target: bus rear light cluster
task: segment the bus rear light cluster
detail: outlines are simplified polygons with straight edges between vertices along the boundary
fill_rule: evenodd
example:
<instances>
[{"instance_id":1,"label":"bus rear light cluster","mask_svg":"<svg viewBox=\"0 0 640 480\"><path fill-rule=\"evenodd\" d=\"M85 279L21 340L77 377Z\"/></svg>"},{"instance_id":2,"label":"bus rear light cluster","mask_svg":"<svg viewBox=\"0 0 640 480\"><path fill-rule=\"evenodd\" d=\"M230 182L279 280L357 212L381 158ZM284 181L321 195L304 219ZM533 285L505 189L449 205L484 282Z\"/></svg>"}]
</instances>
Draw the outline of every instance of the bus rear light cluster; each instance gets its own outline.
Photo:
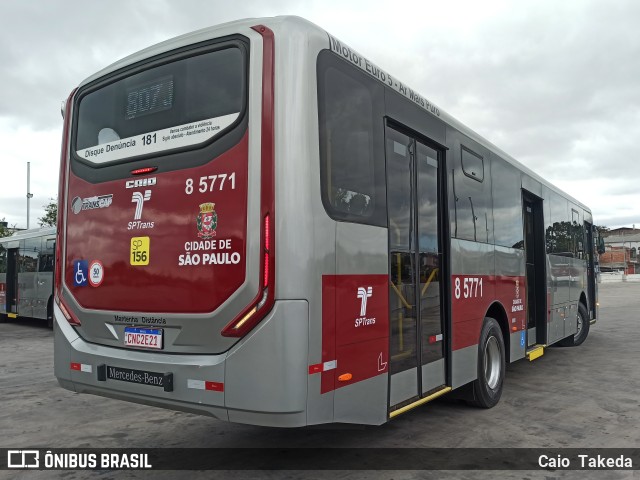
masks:
<instances>
[{"instance_id":1,"label":"bus rear light cluster","mask_svg":"<svg viewBox=\"0 0 640 480\"><path fill-rule=\"evenodd\" d=\"M64 303L60 297L56 297L56 301L59 307L65 318L68 322L71 325L78 326L82 325L79 319L72 314L70 312L66 307Z\"/></svg>"},{"instance_id":2,"label":"bus rear light cluster","mask_svg":"<svg viewBox=\"0 0 640 480\"><path fill-rule=\"evenodd\" d=\"M262 293L262 297L260 298L259 302L247 311L244 312L226 326L221 332L222 336L233 337L242 337L252 329L264 316L269 310L262 311L269 297L269 289L265 288ZM259 311L261 314L256 315Z\"/></svg>"},{"instance_id":3,"label":"bus rear light cluster","mask_svg":"<svg viewBox=\"0 0 640 480\"><path fill-rule=\"evenodd\" d=\"M270 276L271 272L270 267L271 258L270 249L271 244L270 217L268 213L264 218L263 225L263 255L264 261L263 266L263 272L260 298L253 299L252 306L243 312L225 327L221 332L222 336L241 337L254 327L263 317L265 312L261 315L256 315L257 312L261 311L269 299L270 295Z\"/></svg>"},{"instance_id":4,"label":"bus rear light cluster","mask_svg":"<svg viewBox=\"0 0 640 480\"><path fill-rule=\"evenodd\" d=\"M232 327L232 331L237 331L241 329L243 325L245 325L248 320L255 314L257 310L257 306L253 308L239 321Z\"/></svg>"},{"instance_id":5,"label":"bus rear light cluster","mask_svg":"<svg viewBox=\"0 0 640 480\"><path fill-rule=\"evenodd\" d=\"M263 285L266 289L268 287L269 277L269 257L270 253L269 251L270 247L269 228L269 215L267 214L264 220L264 274Z\"/></svg>"},{"instance_id":6,"label":"bus rear light cluster","mask_svg":"<svg viewBox=\"0 0 640 480\"><path fill-rule=\"evenodd\" d=\"M263 38L263 49L261 143L261 216L263 224L261 230L261 247L259 261L260 271L258 292L249 305L222 329L221 335L229 337L242 337L257 325L267 314L275 304L275 241L274 228L275 196L275 187L274 108L274 70L275 60L273 31L263 25L257 25L250 28L260 33Z\"/></svg>"}]
</instances>

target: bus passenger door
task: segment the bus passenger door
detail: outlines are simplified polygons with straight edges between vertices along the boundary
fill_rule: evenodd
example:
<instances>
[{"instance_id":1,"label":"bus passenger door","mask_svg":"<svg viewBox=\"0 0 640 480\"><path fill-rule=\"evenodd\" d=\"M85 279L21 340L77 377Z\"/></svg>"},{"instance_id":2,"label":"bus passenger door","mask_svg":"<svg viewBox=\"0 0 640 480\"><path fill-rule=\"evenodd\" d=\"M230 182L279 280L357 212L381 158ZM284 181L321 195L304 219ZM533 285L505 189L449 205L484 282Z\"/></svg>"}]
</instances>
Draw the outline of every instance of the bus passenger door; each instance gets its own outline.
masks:
<instances>
[{"instance_id":1,"label":"bus passenger door","mask_svg":"<svg viewBox=\"0 0 640 480\"><path fill-rule=\"evenodd\" d=\"M441 262L442 256L439 211L439 166L442 156L440 152L415 138L404 134L387 125L385 136L387 167L387 194L389 233L389 312L390 334L390 387L389 400L390 416L396 410L438 390L446 384L444 355L445 347L442 307Z\"/></svg>"},{"instance_id":2,"label":"bus passenger door","mask_svg":"<svg viewBox=\"0 0 640 480\"><path fill-rule=\"evenodd\" d=\"M54 261L55 239L43 237L41 240L41 248L38 254L36 281L36 301L34 305L34 309L33 316L37 318L47 319L48 307L48 301L53 295L53 279Z\"/></svg>"},{"instance_id":3,"label":"bus passenger door","mask_svg":"<svg viewBox=\"0 0 640 480\"><path fill-rule=\"evenodd\" d=\"M17 314L18 290L18 248L10 248L7 252L6 292L6 313L10 313Z\"/></svg>"},{"instance_id":4,"label":"bus passenger door","mask_svg":"<svg viewBox=\"0 0 640 480\"><path fill-rule=\"evenodd\" d=\"M527 348L537 344L546 344L547 311L546 278L546 254L544 241L545 237L542 200L525 191L523 197L524 237L526 269L526 289L527 335Z\"/></svg>"},{"instance_id":5,"label":"bus passenger door","mask_svg":"<svg viewBox=\"0 0 640 480\"><path fill-rule=\"evenodd\" d=\"M589 320L595 317L596 310L595 306L596 298L595 265L594 258L593 225L588 222L584 222L585 237L584 247L587 270L587 288L588 298Z\"/></svg>"}]
</instances>

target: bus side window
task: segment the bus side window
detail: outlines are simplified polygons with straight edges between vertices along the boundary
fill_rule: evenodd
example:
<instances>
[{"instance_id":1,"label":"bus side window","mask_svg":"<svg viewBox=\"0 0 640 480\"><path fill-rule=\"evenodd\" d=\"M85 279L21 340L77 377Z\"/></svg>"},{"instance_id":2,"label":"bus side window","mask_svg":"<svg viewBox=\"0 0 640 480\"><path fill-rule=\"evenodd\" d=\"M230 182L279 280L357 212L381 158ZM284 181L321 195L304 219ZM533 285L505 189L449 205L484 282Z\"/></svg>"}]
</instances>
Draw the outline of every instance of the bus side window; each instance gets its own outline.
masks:
<instances>
[{"instance_id":1,"label":"bus side window","mask_svg":"<svg viewBox=\"0 0 640 480\"><path fill-rule=\"evenodd\" d=\"M568 208L568 201L563 197L555 192L551 191L549 195L549 200L551 220L546 230L546 245L547 253L569 257L573 257L574 255L572 243L574 236Z\"/></svg>"},{"instance_id":2,"label":"bus side window","mask_svg":"<svg viewBox=\"0 0 640 480\"><path fill-rule=\"evenodd\" d=\"M54 269L54 258L53 254L41 254L39 260L39 272L52 272Z\"/></svg>"},{"instance_id":3,"label":"bus side window","mask_svg":"<svg viewBox=\"0 0 640 480\"><path fill-rule=\"evenodd\" d=\"M383 91L381 86L361 72L330 53L322 52L318 58L318 94L322 200L328 214L334 219L381 226L386 226L386 208L382 106Z\"/></svg>"},{"instance_id":4,"label":"bus side window","mask_svg":"<svg viewBox=\"0 0 640 480\"><path fill-rule=\"evenodd\" d=\"M7 251L4 247L0 245L0 273L6 273L7 269Z\"/></svg>"},{"instance_id":5,"label":"bus side window","mask_svg":"<svg viewBox=\"0 0 640 480\"><path fill-rule=\"evenodd\" d=\"M48 239L42 238L42 248L40 252L38 266L39 264L38 271L41 272L52 272L54 269L54 261L55 243L55 239Z\"/></svg>"},{"instance_id":6,"label":"bus side window","mask_svg":"<svg viewBox=\"0 0 640 480\"><path fill-rule=\"evenodd\" d=\"M461 143L454 164L454 191L455 213L453 217L452 234L457 238L486 243L490 243L494 241L493 232L494 226L493 213L491 207L491 178L485 175L485 169L490 172L490 160L488 155L482 156Z\"/></svg>"},{"instance_id":7,"label":"bus side window","mask_svg":"<svg viewBox=\"0 0 640 480\"><path fill-rule=\"evenodd\" d=\"M521 172L501 158L496 156L492 155L491 164L492 191L493 203L494 227L495 244L507 247L524 249L522 202L522 185Z\"/></svg>"},{"instance_id":8,"label":"bus side window","mask_svg":"<svg viewBox=\"0 0 640 480\"><path fill-rule=\"evenodd\" d=\"M37 271L38 257L41 246L41 238L28 238L20 241L19 248L18 265L19 273L28 273Z\"/></svg>"}]
</instances>

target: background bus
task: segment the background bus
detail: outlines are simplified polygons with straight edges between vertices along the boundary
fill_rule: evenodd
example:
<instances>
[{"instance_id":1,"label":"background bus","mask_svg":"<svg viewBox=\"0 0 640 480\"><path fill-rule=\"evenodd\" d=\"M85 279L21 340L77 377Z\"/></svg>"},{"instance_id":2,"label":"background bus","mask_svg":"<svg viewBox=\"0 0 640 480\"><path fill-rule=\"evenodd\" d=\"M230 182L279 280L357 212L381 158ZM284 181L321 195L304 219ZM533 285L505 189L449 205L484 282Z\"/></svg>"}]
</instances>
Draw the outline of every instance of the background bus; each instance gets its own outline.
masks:
<instances>
[{"instance_id":1,"label":"background bus","mask_svg":"<svg viewBox=\"0 0 640 480\"><path fill-rule=\"evenodd\" d=\"M56 233L55 227L38 228L18 232L11 236L0 238L0 322L8 318L29 317L47 320L49 326L52 327L53 317L53 280Z\"/></svg>"},{"instance_id":2,"label":"background bus","mask_svg":"<svg viewBox=\"0 0 640 480\"><path fill-rule=\"evenodd\" d=\"M398 80L315 25L295 17L236 21L169 40L120 61L82 82L66 101L58 213L58 266L56 277L55 373L61 385L72 390L209 415L229 421L278 426L295 426L332 422L379 424L455 388L477 406L492 407L501 396L506 362L538 358L551 343L581 344L596 316L591 212L586 206L557 189Z\"/></svg>"}]
</instances>

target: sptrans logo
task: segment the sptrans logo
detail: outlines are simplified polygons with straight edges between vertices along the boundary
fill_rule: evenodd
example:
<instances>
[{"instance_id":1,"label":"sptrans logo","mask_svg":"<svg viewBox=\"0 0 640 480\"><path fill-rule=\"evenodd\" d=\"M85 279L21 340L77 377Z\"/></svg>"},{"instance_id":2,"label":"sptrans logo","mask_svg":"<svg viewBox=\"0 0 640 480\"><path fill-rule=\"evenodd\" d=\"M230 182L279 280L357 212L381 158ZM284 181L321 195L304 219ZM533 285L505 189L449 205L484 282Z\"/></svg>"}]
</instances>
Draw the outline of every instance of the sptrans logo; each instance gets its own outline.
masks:
<instances>
[{"instance_id":1,"label":"sptrans logo","mask_svg":"<svg viewBox=\"0 0 640 480\"><path fill-rule=\"evenodd\" d=\"M144 202L150 200L151 196L151 190L146 190L143 196L142 192L134 192L132 195L132 203L136 203L136 206L134 216L134 220L140 220L141 218L144 205Z\"/></svg>"},{"instance_id":2,"label":"sptrans logo","mask_svg":"<svg viewBox=\"0 0 640 480\"><path fill-rule=\"evenodd\" d=\"M376 323L376 318L366 318L366 315L368 299L372 297L373 293L372 285L367 287L358 287L357 294L357 298L361 299L360 312L360 317L355 319L355 327L373 325Z\"/></svg>"},{"instance_id":3,"label":"sptrans logo","mask_svg":"<svg viewBox=\"0 0 640 480\"><path fill-rule=\"evenodd\" d=\"M372 297L372 287L370 286L368 287L359 287L358 289L357 298L361 298L361 303L360 316L362 317L366 316L367 302L368 298Z\"/></svg>"},{"instance_id":4,"label":"sptrans logo","mask_svg":"<svg viewBox=\"0 0 640 480\"><path fill-rule=\"evenodd\" d=\"M134 215L134 221L128 222L127 230L132 230L149 229L154 228L154 221L141 221L144 204L146 201L150 200L151 196L151 190L145 190L144 193L139 191L133 192L131 202L136 204Z\"/></svg>"}]
</instances>

